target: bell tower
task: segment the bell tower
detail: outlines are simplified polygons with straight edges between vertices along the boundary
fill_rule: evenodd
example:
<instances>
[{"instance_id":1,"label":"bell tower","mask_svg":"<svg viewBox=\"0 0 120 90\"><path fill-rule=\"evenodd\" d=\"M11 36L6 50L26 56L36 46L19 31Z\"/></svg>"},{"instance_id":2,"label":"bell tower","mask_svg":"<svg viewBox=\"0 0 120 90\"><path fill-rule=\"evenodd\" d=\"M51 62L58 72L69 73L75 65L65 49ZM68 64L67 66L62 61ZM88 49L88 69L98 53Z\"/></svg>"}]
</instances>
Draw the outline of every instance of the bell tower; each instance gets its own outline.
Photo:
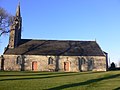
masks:
<instances>
[{"instance_id":1,"label":"bell tower","mask_svg":"<svg viewBox=\"0 0 120 90\"><path fill-rule=\"evenodd\" d=\"M13 23L10 27L10 31L9 42L9 48L16 48L18 46L19 42L21 39L21 33L22 23L22 19L20 11L20 2L17 7L16 14L14 18Z\"/></svg>"}]
</instances>

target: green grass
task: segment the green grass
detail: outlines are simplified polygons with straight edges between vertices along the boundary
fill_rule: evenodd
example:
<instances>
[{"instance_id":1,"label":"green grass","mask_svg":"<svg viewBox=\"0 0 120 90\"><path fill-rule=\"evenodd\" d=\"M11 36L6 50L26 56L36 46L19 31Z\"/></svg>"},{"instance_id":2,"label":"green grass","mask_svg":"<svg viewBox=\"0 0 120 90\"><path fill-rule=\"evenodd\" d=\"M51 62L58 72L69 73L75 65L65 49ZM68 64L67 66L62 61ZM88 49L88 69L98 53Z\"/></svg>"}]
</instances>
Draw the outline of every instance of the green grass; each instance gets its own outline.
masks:
<instances>
[{"instance_id":1,"label":"green grass","mask_svg":"<svg viewBox=\"0 0 120 90\"><path fill-rule=\"evenodd\" d=\"M29 71L21 72L1 72L0 70L0 90L120 90L120 71L116 71L102 72L77 72L75 73L71 72L67 73L63 72L27 72Z\"/></svg>"}]
</instances>

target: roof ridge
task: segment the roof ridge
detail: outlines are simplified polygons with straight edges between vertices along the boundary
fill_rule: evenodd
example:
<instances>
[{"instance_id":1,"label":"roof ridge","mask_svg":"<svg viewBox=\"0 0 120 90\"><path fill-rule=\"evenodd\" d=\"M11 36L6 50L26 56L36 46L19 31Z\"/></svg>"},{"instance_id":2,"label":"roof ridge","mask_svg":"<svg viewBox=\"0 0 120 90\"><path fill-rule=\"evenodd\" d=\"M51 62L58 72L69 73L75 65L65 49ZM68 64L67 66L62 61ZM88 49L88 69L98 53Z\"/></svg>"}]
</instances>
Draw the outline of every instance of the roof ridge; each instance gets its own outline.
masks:
<instances>
[{"instance_id":1,"label":"roof ridge","mask_svg":"<svg viewBox=\"0 0 120 90\"><path fill-rule=\"evenodd\" d=\"M27 40L40 41L44 41L42 40L49 41L74 41L78 42L76 41L88 42L97 42L93 40L94 41L90 40L66 40L60 39L62 40L56 39L57 40L53 39L55 40L51 39L47 40L49 39L20 39L23 40Z\"/></svg>"}]
</instances>

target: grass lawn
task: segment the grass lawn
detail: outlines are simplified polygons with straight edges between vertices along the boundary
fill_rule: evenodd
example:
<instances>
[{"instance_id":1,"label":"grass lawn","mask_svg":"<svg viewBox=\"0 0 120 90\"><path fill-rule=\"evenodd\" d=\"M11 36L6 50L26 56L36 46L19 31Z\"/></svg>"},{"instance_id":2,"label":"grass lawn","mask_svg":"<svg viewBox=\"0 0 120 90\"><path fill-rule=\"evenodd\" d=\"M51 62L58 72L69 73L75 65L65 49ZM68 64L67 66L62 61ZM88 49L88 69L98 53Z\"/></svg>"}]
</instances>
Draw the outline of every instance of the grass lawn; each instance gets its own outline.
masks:
<instances>
[{"instance_id":1,"label":"grass lawn","mask_svg":"<svg viewBox=\"0 0 120 90\"><path fill-rule=\"evenodd\" d=\"M0 70L0 90L120 90L120 71L116 71L102 72L68 72L27 72L29 71L21 72L1 72Z\"/></svg>"}]
</instances>

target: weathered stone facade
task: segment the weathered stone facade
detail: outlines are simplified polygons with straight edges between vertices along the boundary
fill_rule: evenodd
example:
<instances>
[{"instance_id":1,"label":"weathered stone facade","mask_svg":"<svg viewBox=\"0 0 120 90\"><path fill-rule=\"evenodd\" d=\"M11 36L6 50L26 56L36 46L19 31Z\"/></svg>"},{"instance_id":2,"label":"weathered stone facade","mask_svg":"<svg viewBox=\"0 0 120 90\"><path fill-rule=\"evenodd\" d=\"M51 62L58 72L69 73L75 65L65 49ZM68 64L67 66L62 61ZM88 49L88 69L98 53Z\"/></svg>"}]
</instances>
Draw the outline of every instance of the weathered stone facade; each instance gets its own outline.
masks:
<instances>
[{"instance_id":1,"label":"weathered stone facade","mask_svg":"<svg viewBox=\"0 0 120 90\"><path fill-rule=\"evenodd\" d=\"M47 56L33 55L23 55L25 56L17 55L4 55L5 60L4 63L4 70L8 71L12 70L13 71L19 71L23 70L28 71L34 71L34 66L33 68L32 63L33 62L37 62L37 70L35 70L35 71L66 71L71 72L88 71L106 71L107 66L106 63L106 57L102 56L101 57L99 56L86 56L88 57L84 56ZM53 59L53 63L51 64L48 63L50 57ZM65 67L65 62L69 63L68 64L68 65L69 66ZM69 69L66 70L64 69L67 68ZM16 60L21 60L19 61ZM85 61L82 61L83 60Z\"/></svg>"}]
</instances>

